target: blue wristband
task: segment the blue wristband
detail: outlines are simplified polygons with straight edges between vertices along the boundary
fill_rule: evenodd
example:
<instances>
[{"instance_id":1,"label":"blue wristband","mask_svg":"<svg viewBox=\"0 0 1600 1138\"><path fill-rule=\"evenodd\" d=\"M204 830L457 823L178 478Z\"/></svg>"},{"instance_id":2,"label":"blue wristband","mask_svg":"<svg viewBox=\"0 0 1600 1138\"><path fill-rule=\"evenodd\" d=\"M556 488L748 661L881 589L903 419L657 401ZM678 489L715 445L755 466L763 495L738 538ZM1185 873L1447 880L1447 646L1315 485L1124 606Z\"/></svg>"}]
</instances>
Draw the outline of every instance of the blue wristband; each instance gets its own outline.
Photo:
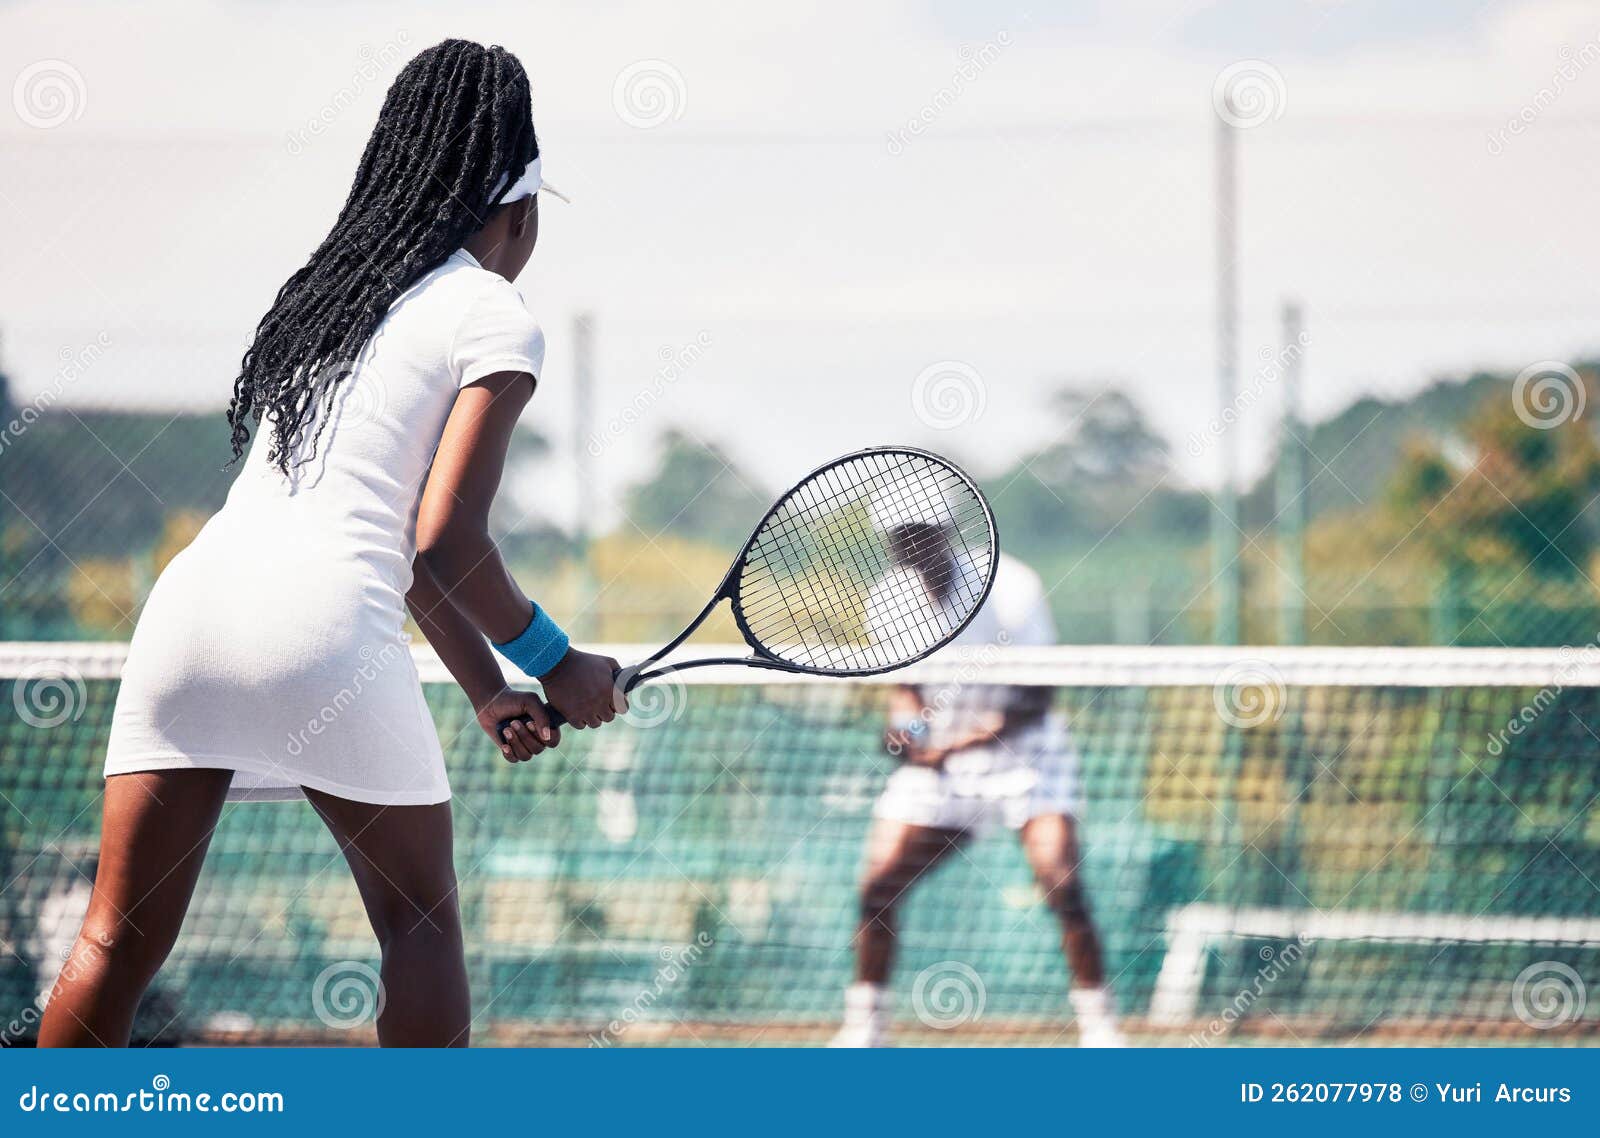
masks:
<instances>
[{"instance_id":1,"label":"blue wristband","mask_svg":"<svg viewBox=\"0 0 1600 1138\"><path fill-rule=\"evenodd\" d=\"M523 632L511 641L493 645L494 649L529 676L538 677L550 672L567 653L570 642L566 633L535 602L530 622Z\"/></svg>"}]
</instances>

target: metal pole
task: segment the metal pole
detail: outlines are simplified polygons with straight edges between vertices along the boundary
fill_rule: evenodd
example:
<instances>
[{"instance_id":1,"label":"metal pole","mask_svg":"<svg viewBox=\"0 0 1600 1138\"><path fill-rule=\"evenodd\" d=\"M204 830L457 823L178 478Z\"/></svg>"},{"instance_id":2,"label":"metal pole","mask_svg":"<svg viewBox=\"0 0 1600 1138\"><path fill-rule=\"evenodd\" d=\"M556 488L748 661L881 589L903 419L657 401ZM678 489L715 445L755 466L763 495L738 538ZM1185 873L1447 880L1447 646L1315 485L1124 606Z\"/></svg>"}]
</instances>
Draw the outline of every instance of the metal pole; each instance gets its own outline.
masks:
<instances>
[{"instance_id":1,"label":"metal pole","mask_svg":"<svg viewBox=\"0 0 1600 1138\"><path fill-rule=\"evenodd\" d=\"M1219 406L1221 478L1213 521L1213 576L1217 597L1213 637L1216 644L1230 645L1239 643L1242 568L1237 487L1237 430L1231 425L1237 414L1238 296L1236 230L1237 193L1236 182L1236 129L1219 115L1215 138L1217 230L1216 239L1216 360Z\"/></svg>"},{"instance_id":2,"label":"metal pole","mask_svg":"<svg viewBox=\"0 0 1600 1138\"><path fill-rule=\"evenodd\" d=\"M1287 299L1282 306L1282 345L1280 358L1283 405L1278 453L1276 516L1280 531L1282 567L1280 618L1280 641L1288 646L1306 643L1306 586L1304 568L1304 534L1307 509L1307 454L1301 404L1301 384L1304 347L1302 308ZM1287 778L1285 817L1278 864L1282 874L1279 902L1291 905L1311 888L1305 878L1305 832L1302 804L1315 775L1312 755L1305 742L1304 690L1285 689L1285 706L1280 730Z\"/></svg>"},{"instance_id":3,"label":"metal pole","mask_svg":"<svg viewBox=\"0 0 1600 1138\"><path fill-rule=\"evenodd\" d=\"M1307 514L1306 491L1307 467L1305 447L1305 428L1301 408L1301 388L1303 353L1303 314L1300 305L1285 301L1282 311L1283 365L1283 411L1277 483L1277 516L1280 529L1283 582L1280 638L1284 645L1303 645L1306 640L1305 614L1306 588L1304 564L1304 534Z\"/></svg>"}]
</instances>

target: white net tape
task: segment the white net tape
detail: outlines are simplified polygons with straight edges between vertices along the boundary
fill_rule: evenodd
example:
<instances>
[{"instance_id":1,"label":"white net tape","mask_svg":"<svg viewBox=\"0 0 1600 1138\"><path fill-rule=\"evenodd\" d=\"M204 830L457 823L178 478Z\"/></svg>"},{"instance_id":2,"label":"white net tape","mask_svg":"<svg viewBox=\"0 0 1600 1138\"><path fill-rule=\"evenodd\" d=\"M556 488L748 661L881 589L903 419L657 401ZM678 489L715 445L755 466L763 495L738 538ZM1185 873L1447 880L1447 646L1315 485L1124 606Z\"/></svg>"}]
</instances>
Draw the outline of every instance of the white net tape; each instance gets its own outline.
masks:
<instances>
[{"instance_id":1,"label":"white net tape","mask_svg":"<svg viewBox=\"0 0 1600 1138\"><path fill-rule=\"evenodd\" d=\"M1369 687L1507 687L1562 688L1600 687L1600 644L1575 647L1528 649L1472 648L1278 648L1067 646L1032 648L988 646L967 650L948 649L912 667L850 683L956 683L1088 687L1184 687L1226 685ZM65 668L85 680L118 678L129 646L120 642L0 642L0 677L14 677L42 667ZM717 666L676 673L672 680L686 684L747 685L820 682L816 678L736 666ZM669 660L749 656L746 645L687 644ZM450 682L450 676L430 648L417 644L412 651L424 683ZM647 658L655 646L633 644L589 645L627 664ZM508 669L509 679L525 679Z\"/></svg>"}]
</instances>

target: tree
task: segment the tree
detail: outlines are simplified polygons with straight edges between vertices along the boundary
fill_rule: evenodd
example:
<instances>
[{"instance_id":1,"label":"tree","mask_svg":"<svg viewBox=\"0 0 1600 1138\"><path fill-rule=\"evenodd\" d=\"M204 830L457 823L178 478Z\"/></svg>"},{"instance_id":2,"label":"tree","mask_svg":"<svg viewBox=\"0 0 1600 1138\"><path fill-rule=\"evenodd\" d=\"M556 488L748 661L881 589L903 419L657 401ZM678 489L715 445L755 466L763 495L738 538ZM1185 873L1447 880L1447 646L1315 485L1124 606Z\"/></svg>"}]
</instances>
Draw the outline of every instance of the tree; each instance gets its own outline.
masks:
<instances>
[{"instance_id":1,"label":"tree","mask_svg":"<svg viewBox=\"0 0 1600 1138\"><path fill-rule=\"evenodd\" d=\"M1185 542L1204 536L1207 521L1206 504L1200 495L1184 489L1175 478L1169 445L1152 427L1130 395L1114 389L1086 390L1067 388L1054 395L1050 406L1061 428L1056 440L1026 457L994 483L994 501L1001 528L1022 549L1045 555L1072 543L1095 542L1114 535Z\"/></svg>"},{"instance_id":2,"label":"tree","mask_svg":"<svg viewBox=\"0 0 1600 1138\"><path fill-rule=\"evenodd\" d=\"M632 523L650 537L665 534L706 542L732 551L748 536L771 502L770 494L735 466L732 459L716 445L703 442L684 431L673 429L663 435L657 469L648 477L630 486L624 494L624 511Z\"/></svg>"},{"instance_id":3,"label":"tree","mask_svg":"<svg viewBox=\"0 0 1600 1138\"><path fill-rule=\"evenodd\" d=\"M1520 414L1515 400L1503 390L1484 402L1458 435L1413 439L1392 478L1387 498L1388 509L1414 528L1430 558L1448 570L1528 572L1534 579L1576 580L1585 577L1596 549L1597 533L1591 502L1600 490L1600 447L1583 409L1589 400L1578 400L1573 414L1561 421L1545 422Z\"/></svg>"}]
</instances>

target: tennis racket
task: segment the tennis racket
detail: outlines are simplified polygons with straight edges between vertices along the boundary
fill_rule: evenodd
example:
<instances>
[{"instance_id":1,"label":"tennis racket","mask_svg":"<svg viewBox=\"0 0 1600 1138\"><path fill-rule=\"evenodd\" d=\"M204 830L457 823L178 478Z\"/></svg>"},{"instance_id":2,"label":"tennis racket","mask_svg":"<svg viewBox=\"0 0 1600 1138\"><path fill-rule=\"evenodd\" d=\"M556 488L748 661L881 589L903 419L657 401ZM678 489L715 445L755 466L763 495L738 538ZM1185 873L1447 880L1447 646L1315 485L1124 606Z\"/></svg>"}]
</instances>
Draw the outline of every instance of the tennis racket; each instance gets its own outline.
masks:
<instances>
[{"instance_id":1,"label":"tennis racket","mask_svg":"<svg viewBox=\"0 0 1600 1138\"><path fill-rule=\"evenodd\" d=\"M846 677L879 674L914 663L949 643L966 627L992 588L998 553L996 529L990 505L971 478L947 459L919 449L895 446L863 449L821 465L781 496L757 525L708 603L685 629L652 656L617 672L622 693L681 670L733 664L794 673ZM738 657L708 657L661 665L725 601L751 654ZM561 726L566 720L552 707L550 725Z\"/></svg>"}]
</instances>

